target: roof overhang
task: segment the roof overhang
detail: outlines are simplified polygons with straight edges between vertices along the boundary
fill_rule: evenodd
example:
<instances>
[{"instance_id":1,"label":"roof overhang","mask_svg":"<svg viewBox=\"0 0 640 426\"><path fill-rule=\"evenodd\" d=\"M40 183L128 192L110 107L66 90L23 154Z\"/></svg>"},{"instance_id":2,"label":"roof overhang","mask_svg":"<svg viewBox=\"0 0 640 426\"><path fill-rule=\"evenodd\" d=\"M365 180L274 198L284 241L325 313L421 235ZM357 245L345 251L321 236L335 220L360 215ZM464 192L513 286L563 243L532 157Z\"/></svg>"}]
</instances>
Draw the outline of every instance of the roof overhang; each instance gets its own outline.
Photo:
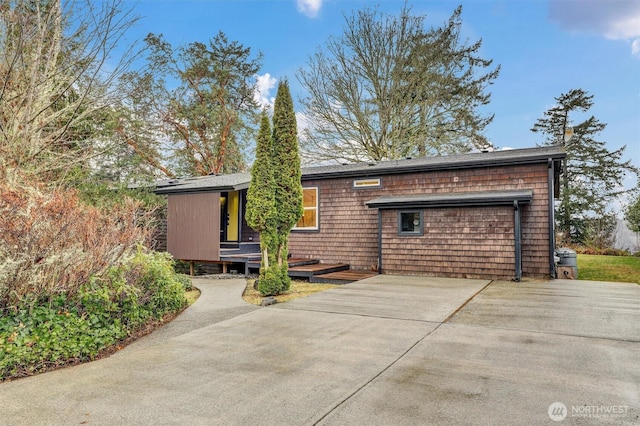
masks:
<instances>
[{"instance_id":1,"label":"roof overhang","mask_svg":"<svg viewBox=\"0 0 640 426\"><path fill-rule=\"evenodd\" d=\"M207 176L179 179L175 179L158 182L156 185L155 193L160 195L175 194L189 194L207 192L216 192L239 191L249 188L251 177L249 173L238 173L238 174Z\"/></svg>"},{"instance_id":2,"label":"roof overhang","mask_svg":"<svg viewBox=\"0 0 640 426\"><path fill-rule=\"evenodd\" d=\"M381 161L368 163L356 163L328 166L307 167L302 170L302 181L321 179L370 177L375 176L425 172L447 170L446 171L504 166L513 166L546 163L550 160L559 160L566 157L566 153L563 148L555 146L543 147L452 155Z\"/></svg>"},{"instance_id":3,"label":"roof overhang","mask_svg":"<svg viewBox=\"0 0 640 426\"><path fill-rule=\"evenodd\" d=\"M437 194L427 194L381 197L365 202L369 208L388 209L436 208L443 207L497 206L501 205L526 204L531 202L533 195L533 191L529 189L523 190L494 191L476 192L468 192Z\"/></svg>"},{"instance_id":4,"label":"roof overhang","mask_svg":"<svg viewBox=\"0 0 640 426\"><path fill-rule=\"evenodd\" d=\"M511 166L552 162L559 169L559 160L566 157L566 152L561 147L553 146L543 147L441 156L382 161L367 163L355 163L339 165L319 166L303 168L301 178L302 182L312 180L342 178L361 178L412 173L420 173L445 170L449 171L503 166ZM250 183L251 173L235 173L237 174L205 176L165 180L155 183L155 194L182 194L206 192L214 192L237 191L247 189Z\"/></svg>"}]
</instances>

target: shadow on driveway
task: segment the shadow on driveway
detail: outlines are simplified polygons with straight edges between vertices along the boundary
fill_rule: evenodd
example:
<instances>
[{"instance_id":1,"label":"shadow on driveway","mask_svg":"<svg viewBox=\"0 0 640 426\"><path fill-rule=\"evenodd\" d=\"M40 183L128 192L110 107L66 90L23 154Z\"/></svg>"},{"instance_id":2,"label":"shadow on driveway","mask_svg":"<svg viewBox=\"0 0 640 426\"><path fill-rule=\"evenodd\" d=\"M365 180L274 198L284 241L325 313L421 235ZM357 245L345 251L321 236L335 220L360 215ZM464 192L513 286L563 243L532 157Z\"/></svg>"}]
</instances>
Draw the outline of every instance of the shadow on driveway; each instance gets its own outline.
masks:
<instances>
[{"instance_id":1,"label":"shadow on driveway","mask_svg":"<svg viewBox=\"0 0 640 426\"><path fill-rule=\"evenodd\" d=\"M240 298L245 280L197 280L202 296L194 305L166 327L107 359L0 385L1 424L259 424L264 425L335 424L555 424L548 413L551 403L564 403L566 422L593 424L634 424L640 420L640 286L634 285L564 281L518 283L383 275L264 309L245 304Z\"/></svg>"}]
</instances>

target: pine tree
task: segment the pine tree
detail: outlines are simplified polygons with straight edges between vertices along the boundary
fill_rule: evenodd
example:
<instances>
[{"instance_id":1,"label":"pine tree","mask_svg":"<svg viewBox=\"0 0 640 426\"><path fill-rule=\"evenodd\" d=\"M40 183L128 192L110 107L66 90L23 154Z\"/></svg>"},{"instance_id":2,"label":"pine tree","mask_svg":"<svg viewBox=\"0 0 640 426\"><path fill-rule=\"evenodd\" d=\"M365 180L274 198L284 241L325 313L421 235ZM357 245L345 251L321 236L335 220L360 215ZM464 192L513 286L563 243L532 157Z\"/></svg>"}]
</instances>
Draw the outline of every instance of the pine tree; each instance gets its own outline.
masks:
<instances>
[{"instance_id":1,"label":"pine tree","mask_svg":"<svg viewBox=\"0 0 640 426\"><path fill-rule=\"evenodd\" d=\"M264 295L270 295L277 294L281 286L277 278L278 272L275 255L277 249L275 223L275 185L272 162L272 155L273 151L269 118L263 110L260 128L256 145L256 158L251 170L252 178L247 194L247 203L245 217L248 225L260 234L260 244L262 256L260 274L258 281L258 290Z\"/></svg>"},{"instance_id":2,"label":"pine tree","mask_svg":"<svg viewBox=\"0 0 640 426\"><path fill-rule=\"evenodd\" d=\"M174 47L161 35L149 34L145 39L148 49L148 66L141 71L132 72L127 75L127 83L134 97L134 103L150 133L163 134L167 137L151 139L142 144L131 145L144 159L167 175L202 175L239 172L245 169L245 142L256 136L254 126L258 122L259 110L254 98L255 78L261 66L262 54L252 57L251 49L236 41L230 41L222 31L206 43L192 42L185 46ZM167 165L164 158L150 154L154 149L148 149L147 145L154 145L155 152L164 154L171 164ZM126 140L134 140L136 134L127 133L123 135ZM124 129L136 126L128 125Z\"/></svg>"},{"instance_id":3,"label":"pine tree","mask_svg":"<svg viewBox=\"0 0 640 426\"><path fill-rule=\"evenodd\" d=\"M282 284L281 292L290 288L290 279L288 275L288 237L291 230L303 214L303 200L301 182L301 175L297 133L297 124L288 82L284 81L279 84L274 106L273 129L272 140L273 148L272 165L274 174L275 188L276 229L277 241L277 263L279 267Z\"/></svg>"},{"instance_id":4,"label":"pine tree","mask_svg":"<svg viewBox=\"0 0 640 426\"><path fill-rule=\"evenodd\" d=\"M593 96L580 89L574 89L556 98L557 104L544 113L544 117L538 120L531 130L547 136L544 145L560 145L566 149L567 156L564 164L560 192L560 204L557 216L557 228L563 233L566 243L583 243L588 234L588 218L601 218L608 214L608 208L615 197L621 194L622 182L627 172L639 172L629 161L622 161L626 146L612 152L607 149L606 142L597 140L597 136L607 125L592 116L572 127L570 114L585 113L593 106ZM572 128L573 135L569 134Z\"/></svg>"}]
</instances>

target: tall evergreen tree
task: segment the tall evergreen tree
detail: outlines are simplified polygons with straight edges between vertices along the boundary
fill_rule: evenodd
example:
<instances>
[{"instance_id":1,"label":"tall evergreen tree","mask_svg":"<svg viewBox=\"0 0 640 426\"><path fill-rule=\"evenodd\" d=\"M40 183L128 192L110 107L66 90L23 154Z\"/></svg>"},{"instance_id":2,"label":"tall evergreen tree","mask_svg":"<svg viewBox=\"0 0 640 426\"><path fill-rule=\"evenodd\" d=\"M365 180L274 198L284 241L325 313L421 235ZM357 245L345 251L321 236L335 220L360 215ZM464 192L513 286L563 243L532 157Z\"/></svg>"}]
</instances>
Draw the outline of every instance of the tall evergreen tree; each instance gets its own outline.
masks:
<instances>
[{"instance_id":1,"label":"tall evergreen tree","mask_svg":"<svg viewBox=\"0 0 640 426\"><path fill-rule=\"evenodd\" d=\"M276 212L275 207L275 185L272 161L273 150L269 118L263 110L260 128L256 145L256 157L251 170L251 182L247 194L247 201L245 217L248 225L260 234L260 244L262 255L260 274L258 281L258 290L265 295L276 294L281 286L278 279L279 270L276 262L275 253L277 249L275 221Z\"/></svg>"},{"instance_id":2,"label":"tall evergreen tree","mask_svg":"<svg viewBox=\"0 0 640 426\"><path fill-rule=\"evenodd\" d=\"M288 82L284 81L279 84L274 106L273 129L272 139L273 147L272 165L274 173L277 245L277 262L280 269L281 279L283 284L282 291L288 290L290 286L290 280L288 274L288 237L291 230L303 214L303 197L302 192L300 162L297 132L297 124Z\"/></svg>"},{"instance_id":3,"label":"tall evergreen tree","mask_svg":"<svg viewBox=\"0 0 640 426\"><path fill-rule=\"evenodd\" d=\"M259 119L259 108L254 98L256 76L261 66L262 54L252 58L252 50L235 41L230 41L222 31L207 43L193 42L185 46L174 47L160 35L150 34L145 38L149 53L149 65L144 72L134 72L127 75L136 108L150 128L146 133L160 133L168 137L166 146L158 146L158 139L139 138L135 123L120 127L121 136L144 159L167 175L201 175L238 172L245 169L244 142L255 138L255 126ZM155 157L154 153L166 153L170 155L171 167L167 167L163 158Z\"/></svg>"},{"instance_id":4,"label":"tall evergreen tree","mask_svg":"<svg viewBox=\"0 0 640 426\"><path fill-rule=\"evenodd\" d=\"M626 146L610 152L606 146L606 142L597 140L597 136L607 125L592 116L581 122L571 125L571 114L586 113L593 105L593 96L580 89L574 89L555 98L558 104L545 112L543 118L538 119L531 131L545 135L546 139L543 145L559 145L566 149L567 155L561 180L560 201L557 217L557 227L563 234L566 243L583 243L588 233L587 225L589 217L603 217L607 215L609 207L614 199L623 191L622 182L626 173L639 171L628 161L622 161Z\"/></svg>"}]
</instances>

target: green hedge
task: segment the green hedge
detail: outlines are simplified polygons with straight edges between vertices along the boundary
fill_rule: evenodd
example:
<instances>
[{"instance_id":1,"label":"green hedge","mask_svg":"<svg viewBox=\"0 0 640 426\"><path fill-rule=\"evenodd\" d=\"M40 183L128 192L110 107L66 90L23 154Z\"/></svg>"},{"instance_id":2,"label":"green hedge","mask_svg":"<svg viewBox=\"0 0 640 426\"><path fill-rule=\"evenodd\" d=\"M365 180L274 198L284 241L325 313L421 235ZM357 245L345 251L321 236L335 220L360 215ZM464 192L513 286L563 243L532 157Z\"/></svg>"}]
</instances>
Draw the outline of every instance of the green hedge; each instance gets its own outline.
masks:
<instances>
[{"instance_id":1,"label":"green hedge","mask_svg":"<svg viewBox=\"0 0 640 426\"><path fill-rule=\"evenodd\" d=\"M12 378L29 375L72 362L81 362L94 359L104 350L135 333L148 323L160 320L167 314L179 312L186 305L185 290L191 286L189 278L175 273L171 257L165 253L149 253L140 249L133 257L128 259L121 265L111 267L102 277L92 277L72 299L60 294L44 304L21 308L0 319L0 381Z\"/></svg>"}]
</instances>

